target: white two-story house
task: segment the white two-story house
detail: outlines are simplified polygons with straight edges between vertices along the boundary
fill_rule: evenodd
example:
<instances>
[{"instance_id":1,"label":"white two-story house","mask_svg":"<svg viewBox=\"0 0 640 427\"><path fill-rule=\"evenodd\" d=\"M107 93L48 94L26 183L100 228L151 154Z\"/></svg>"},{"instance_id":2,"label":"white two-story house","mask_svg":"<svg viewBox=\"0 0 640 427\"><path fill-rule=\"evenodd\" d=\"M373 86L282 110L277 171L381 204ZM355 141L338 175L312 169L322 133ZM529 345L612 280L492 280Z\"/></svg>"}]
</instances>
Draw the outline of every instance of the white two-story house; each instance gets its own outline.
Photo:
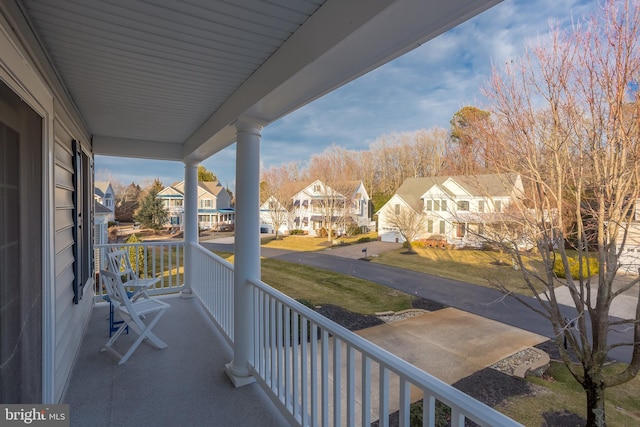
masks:
<instances>
[{"instance_id":1,"label":"white two-story house","mask_svg":"<svg viewBox=\"0 0 640 427\"><path fill-rule=\"evenodd\" d=\"M198 181L198 199L197 203L198 217L198 224L201 229L216 229L223 224L234 224L235 220L235 211L231 206L231 196L219 181L211 182ZM157 196L162 200L165 208L169 214L168 226L181 228L184 222L183 218L184 210L184 189L185 181L180 181L169 186L160 191Z\"/></svg>"},{"instance_id":2,"label":"white two-story house","mask_svg":"<svg viewBox=\"0 0 640 427\"><path fill-rule=\"evenodd\" d=\"M348 181L339 183L332 187L319 180L310 182L298 183L299 190L295 192L292 198L293 202L291 214L290 229L303 230L304 234L315 235L320 235L323 228L327 230L331 221L331 230L339 235L345 233L349 227L359 227L361 232L367 232L375 229L375 223L372 219L371 204L369 196L362 181Z\"/></svg>"},{"instance_id":3,"label":"white two-story house","mask_svg":"<svg viewBox=\"0 0 640 427\"><path fill-rule=\"evenodd\" d=\"M514 197L521 197L523 193L522 181L519 175L502 176L495 174L488 175L427 177L407 179L391 198L378 212L378 229L381 240L389 242L404 242L393 213L405 209L412 209L423 214L423 224L415 240L431 239L444 241L448 244L459 246L474 246L478 244L487 231L487 227L505 221L504 213Z\"/></svg>"}]
</instances>

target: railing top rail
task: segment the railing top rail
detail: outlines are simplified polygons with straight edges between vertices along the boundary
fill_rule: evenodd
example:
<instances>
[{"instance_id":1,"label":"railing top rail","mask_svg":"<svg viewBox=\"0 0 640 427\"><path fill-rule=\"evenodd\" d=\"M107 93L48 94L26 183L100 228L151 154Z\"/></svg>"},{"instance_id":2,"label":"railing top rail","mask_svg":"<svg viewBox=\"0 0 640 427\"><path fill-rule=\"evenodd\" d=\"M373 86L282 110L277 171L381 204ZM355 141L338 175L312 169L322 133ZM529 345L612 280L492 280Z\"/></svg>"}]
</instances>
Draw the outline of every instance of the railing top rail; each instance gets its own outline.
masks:
<instances>
[{"instance_id":1,"label":"railing top rail","mask_svg":"<svg viewBox=\"0 0 640 427\"><path fill-rule=\"evenodd\" d=\"M184 240L177 241L145 241L133 243L121 243L99 244L95 244L93 249L102 249L126 247L139 246L155 246L178 245L184 245Z\"/></svg>"},{"instance_id":2,"label":"railing top rail","mask_svg":"<svg viewBox=\"0 0 640 427\"><path fill-rule=\"evenodd\" d=\"M343 341L347 343L373 360L383 365L391 371L405 378L409 378L414 385L435 395L437 399L451 407L460 409L468 419L484 424L488 422L494 427L507 426L521 426L515 421L420 369L391 353L385 350L338 324L332 321L261 281L249 280L251 284L273 297L280 302L304 314L307 318ZM484 413L482 418L477 417L474 413Z\"/></svg>"},{"instance_id":3,"label":"railing top rail","mask_svg":"<svg viewBox=\"0 0 640 427\"><path fill-rule=\"evenodd\" d=\"M207 256L214 258L217 262L221 263L223 266L232 270L234 269L234 265L204 247L197 243L193 243L190 245L198 251L206 255Z\"/></svg>"}]
</instances>

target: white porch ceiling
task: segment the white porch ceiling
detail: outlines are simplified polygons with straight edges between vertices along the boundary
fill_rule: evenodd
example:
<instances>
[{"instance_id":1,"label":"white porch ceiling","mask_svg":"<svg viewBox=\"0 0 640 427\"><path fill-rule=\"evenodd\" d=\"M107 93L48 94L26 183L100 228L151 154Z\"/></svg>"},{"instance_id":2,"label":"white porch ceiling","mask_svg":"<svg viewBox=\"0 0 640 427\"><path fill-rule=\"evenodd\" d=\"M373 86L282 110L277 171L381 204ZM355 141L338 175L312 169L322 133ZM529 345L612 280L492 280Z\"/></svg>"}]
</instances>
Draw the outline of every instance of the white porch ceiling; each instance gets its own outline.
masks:
<instances>
[{"instance_id":1,"label":"white porch ceiling","mask_svg":"<svg viewBox=\"0 0 640 427\"><path fill-rule=\"evenodd\" d=\"M235 131L232 125L240 117L257 119L266 125L324 94L393 59L492 6L501 0L260 0L15 0L31 24L51 65L92 135L95 154L176 160L202 160L234 142Z\"/></svg>"}]
</instances>

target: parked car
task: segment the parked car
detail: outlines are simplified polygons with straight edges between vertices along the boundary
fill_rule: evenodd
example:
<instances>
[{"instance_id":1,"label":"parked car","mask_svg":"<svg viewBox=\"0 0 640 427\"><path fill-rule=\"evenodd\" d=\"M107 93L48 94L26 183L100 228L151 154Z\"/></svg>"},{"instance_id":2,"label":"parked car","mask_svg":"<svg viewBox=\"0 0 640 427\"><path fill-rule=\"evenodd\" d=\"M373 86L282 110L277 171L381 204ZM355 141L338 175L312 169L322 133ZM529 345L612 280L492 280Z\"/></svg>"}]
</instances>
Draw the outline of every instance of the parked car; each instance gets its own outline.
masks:
<instances>
[{"instance_id":1,"label":"parked car","mask_svg":"<svg viewBox=\"0 0 640 427\"><path fill-rule=\"evenodd\" d=\"M229 231L234 231L234 224L219 224L216 229L216 231L224 232Z\"/></svg>"}]
</instances>

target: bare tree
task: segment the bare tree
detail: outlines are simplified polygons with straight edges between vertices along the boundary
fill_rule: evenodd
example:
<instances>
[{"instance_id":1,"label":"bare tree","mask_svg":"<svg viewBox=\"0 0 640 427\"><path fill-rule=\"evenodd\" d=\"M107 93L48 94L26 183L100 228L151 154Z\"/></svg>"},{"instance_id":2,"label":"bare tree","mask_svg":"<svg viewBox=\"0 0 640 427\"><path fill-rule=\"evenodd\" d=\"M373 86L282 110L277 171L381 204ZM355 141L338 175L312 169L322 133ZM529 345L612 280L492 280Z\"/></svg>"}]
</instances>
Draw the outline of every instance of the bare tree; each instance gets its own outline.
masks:
<instances>
[{"instance_id":1,"label":"bare tree","mask_svg":"<svg viewBox=\"0 0 640 427\"><path fill-rule=\"evenodd\" d=\"M494 125L489 136L501 145L498 165L502 173L514 170L522 175L527 197L519 201L520 217L526 219L531 240L535 242L543 264L543 269L532 269L522 253L513 245L507 245L539 303L529 306L551 322L561 357L573 376L586 391L587 426L605 426L605 389L631 380L640 371L640 305L636 305L635 318L614 319L609 316L612 300L639 282L638 277L621 287L614 287L628 231L628 221L639 196L640 161L639 104L637 80L640 75L640 9L637 1L616 2L609 0L600 14L565 32L553 28L550 37L529 49L521 60L507 65L503 72L495 71L485 90L489 99ZM619 347L630 347L631 363L613 372L603 370L609 351ZM576 317L568 322L560 311L557 295L558 288L567 288L575 307ZM626 326L634 332L629 342L608 342L609 331ZM561 265L565 280L554 272L554 264ZM571 264L576 260L579 272L571 274ZM597 258L598 268L586 261L591 257ZM572 362L571 353L578 359L578 365Z\"/></svg>"},{"instance_id":2,"label":"bare tree","mask_svg":"<svg viewBox=\"0 0 640 427\"><path fill-rule=\"evenodd\" d=\"M343 213L346 208L348 201L345 195L345 182L349 182L345 177L345 171L352 167L351 163L352 159L347 154L347 150L334 144L333 144L322 153L311 157L309 167L309 175L312 179L321 181L314 187L314 193L315 197L313 209L319 213L322 218L322 223L327 233L328 242L332 240L335 228L339 223Z\"/></svg>"},{"instance_id":3,"label":"bare tree","mask_svg":"<svg viewBox=\"0 0 640 427\"><path fill-rule=\"evenodd\" d=\"M383 209L379 216L380 218L380 223L396 228L405 240L408 248L406 252L415 253L412 244L413 241L425 231L427 218L424 214L424 209L422 201L407 202L396 195Z\"/></svg>"},{"instance_id":4,"label":"bare tree","mask_svg":"<svg viewBox=\"0 0 640 427\"><path fill-rule=\"evenodd\" d=\"M448 137L447 130L440 128L426 129L409 132L395 133L381 136L370 145L371 160L370 164L375 164L376 177L367 188L376 199L381 198L385 203L408 177L418 177L435 176L441 173L444 164L446 152L446 144ZM367 180L363 181L368 184Z\"/></svg>"},{"instance_id":5,"label":"bare tree","mask_svg":"<svg viewBox=\"0 0 640 427\"><path fill-rule=\"evenodd\" d=\"M275 238L278 239L279 231L282 226L286 224L290 227L290 221L291 213L294 210L292 197L293 193L292 186L289 184L299 178L300 174L297 164L293 163L289 163L278 167L273 167L267 170L262 173L261 198L267 205L268 212L271 223L274 228Z\"/></svg>"},{"instance_id":6,"label":"bare tree","mask_svg":"<svg viewBox=\"0 0 640 427\"><path fill-rule=\"evenodd\" d=\"M114 188L115 198L115 218L120 221L127 222L132 222L134 214L137 209L142 198L141 195L142 191L140 187L133 182L126 187L121 184Z\"/></svg>"}]
</instances>

